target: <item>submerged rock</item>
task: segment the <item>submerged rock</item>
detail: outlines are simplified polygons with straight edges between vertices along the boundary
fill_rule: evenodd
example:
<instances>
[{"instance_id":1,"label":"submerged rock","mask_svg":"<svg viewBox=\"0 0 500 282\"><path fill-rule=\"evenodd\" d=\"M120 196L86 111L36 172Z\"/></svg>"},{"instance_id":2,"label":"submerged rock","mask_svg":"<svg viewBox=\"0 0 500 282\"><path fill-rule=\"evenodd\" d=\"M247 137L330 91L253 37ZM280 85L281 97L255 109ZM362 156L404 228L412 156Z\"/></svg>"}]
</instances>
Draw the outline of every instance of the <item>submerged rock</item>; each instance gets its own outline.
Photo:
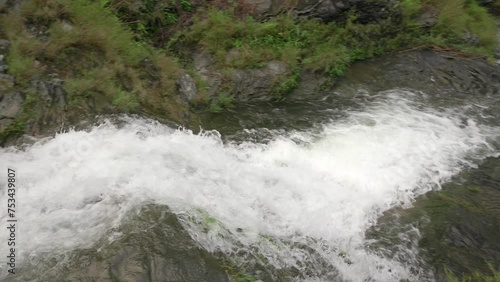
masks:
<instances>
[{"instance_id":1,"label":"submerged rock","mask_svg":"<svg viewBox=\"0 0 500 282\"><path fill-rule=\"evenodd\" d=\"M165 282L190 281L223 282L228 280L227 274L216 259L193 240L179 222L175 214L171 213L166 206L148 205L141 208L135 215L131 215L122 225L100 240L92 249L76 250L67 256L72 257L66 265L51 266L50 258L36 265L26 265L21 268L19 273L14 276L10 276L6 281L147 281L161 281Z\"/></svg>"},{"instance_id":2,"label":"submerged rock","mask_svg":"<svg viewBox=\"0 0 500 282\"><path fill-rule=\"evenodd\" d=\"M498 204L500 200L500 158L489 158L478 168L473 170L469 173L465 172L459 175L466 180L461 184L453 183L445 184L441 192L432 192L417 199L412 208L405 210L397 208L387 212L379 220L378 224L367 232L367 237L373 240L373 248L382 250L390 256L397 254L398 246L406 244L402 235L408 227L419 228L418 234L412 241L418 245L419 252L426 258L426 269L432 268L436 281L447 281L446 270L453 272L458 277L478 271L490 275L489 263L495 267L500 265L500 238L497 233L500 228L500 210Z\"/></svg>"},{"instance_id":3,"label":"submerged rock","mask_svg":"<svg viewBox=\"0 0 500 282\"><path fill-rule=\"evenodd\" d=\"M500 90L500 68L481 59L472 59L451 53L431 51L418 51L416 52L402 52L385 56L367 61L355 63L340 81L337 88L337 92L351 93L357 91L354 89L368 89L372 92L383 91L396 88L407 88L431 94L437 98L453 97L457 102L459 97L468 98L474 97L480 100L491 95L496 95Z\"/></svg>"}]
</instances>

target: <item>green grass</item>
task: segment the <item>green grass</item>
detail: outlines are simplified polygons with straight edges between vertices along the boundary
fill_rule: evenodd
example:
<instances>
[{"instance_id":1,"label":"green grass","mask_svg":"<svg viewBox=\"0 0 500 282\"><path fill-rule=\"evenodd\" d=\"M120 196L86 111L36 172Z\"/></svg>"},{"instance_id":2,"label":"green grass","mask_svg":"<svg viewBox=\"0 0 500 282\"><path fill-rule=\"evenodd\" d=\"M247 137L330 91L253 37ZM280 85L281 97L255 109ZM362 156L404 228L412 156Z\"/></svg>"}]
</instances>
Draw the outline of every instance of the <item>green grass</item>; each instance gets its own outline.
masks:
<instances>
[{"instance_id":1,"label":"green grass","mask_svg":"<svg viewBox=\"0 0 500 282\"><path fill-rule=\"evenodd\" d=\"M491 54L497 43L493 31L494 21L485 10L473 2L456 7L448 3L454 1L448 0L435 9L441 9L436 27L430 32L423 30L415 30L415 17L427 6L433 4L416 0L406 0L401 3L405 22L399 27L394 27L395 23L389 19L375 24L358 24L355 15L351 15L345 24L330 23L326 24L314 19L294 21L291 17L283 15L266 22L259 22L250 17L243 19L236 17L232 11L211 9L199 12L189 29L179 32L169 46L181 46L197 44L212 52L220 68L262 68L271 60L277 60L285 63L291 71L289 77L276 85L272 93L279 97L297 85L296 69L304 68L328 74L332 76L342 76L354 61L362 60L425 42L440 43L471 52L483 54ZM476 46L456 39L468 29L480 38L480 44ZM458 17L453 13L458 12L464 15ZM455 7L454 11L449 6Z\"/></svg>"},{"instance_id":2,"label":"green grass","mask_svg":"<svg viewBox=\"0 0 500 282\"><path fill-rule=\"evenodd\" d=\"M274 84L273 88L271 89L271 93L274 95L276 100L279 101L283 99L289 93L299 85L299 79L300 77L299 70L297 69L288 76L285 76L278 79Z\"/></svg>"},{"instance_id":3,"label":"green grass","mask_svg":"<svg viewBox=\"0 0 500 282\"><path fill-rule=\"evenodd\" d=\"M9 13L2 18L3 31L12 42L11 52L7 58L11 73L15 75L19 84L27 85L34 76L45 76L55 67L68 86L70 101L77 104L89 97L104 99L117 108L129 111L144 102L168 108L168 112L178 112L177 107L165 105L166 101L174 101L174 80L179 71L179 63L159 50L155 50L144 43L150 39L168 46L175 50L188 49L198 45L214 54L217 69L264 68L270 60L282 61L288 68L288 75L276 77L270 93L279 101L298 86L302 69L328 74L332 77L342 76L353 62L370 58L386 53L425 44L432 44L444 47L451 47L461 51L491 58L497 45L495 20L474 0L403 0L399 5L403 16L402 22L391 18L371 24L359 24L353 11L344 23L324 23L315 19L295 19L286 13L261 23L251 17L243 17L237 13L234 6L224 9L211 8L199 9L210 4L192 0L144 0L142 9L137 9L133 0L32 0L23 5L20 13ZM209 111L217 112L232 105L234 97L229 94L222 94L215 97L201 96ZM418 15L432 10L437 16L437 24L430 28L419 28ZM25 23L45 27L42 36L34 36ZM181 20L185 26L166 44L165 34L173 33ZM154 67L144 67L145 58L151 60ZM145 79L152 71L158 75ZM194 15L192 23L185 17ZM103 74L99 74L99 69L103 69Z\"/></svg>"},{"instance_id":4,"label":"green grass","mask_svg":"<svg viewBox=\"0 0 500 282\"><path fill-rule=\"evenodd\" d=\"M386 53L425 44L431 44L458 49L464 52L488 57L492 56L497 45L495 19L473 0L404 0L399 5L403 16L402 23L395 19L389 19L370 24L361 24L357 22L356 15L352 12L345 24L331 23L326 24L314 19L293 20L289 15L282 15L268 21L260 22L250 17L242 18L236 16L232 9L220 10L216 9L200 10L189 28L178 32L168 45L178 49L196 44L213 53L217 64L220 68L262 68L271 60L283 61L291 71L288 78L276 84L272 93L279 97L297 85L296 69L304 68L334 76L342 76L353 62L370 58ZM427 11L437 14L436 25L430 28L419 28L418 23L418 16ZM473 35L468 41L465 35L468 33Z\"/></svg>"},{"instance_id":5,"label":"green grass","mask_svg":"<svg viewBox=\"0 0 500 282\"><path fill-rule=\"evenodd\" d=\"M492 57L496 48L498 47L498 40L496 36L496 21L493 16L489 14L486 8L482 7L474 0L404 0L401 5L405 19L407 25L414 28L419 15L424 12L431 12L437 14L437 24L429 30L417 30L416 33L425 41L447 47L452 47L465 52L488 57Z\"/></svg>"},{"instance_id":6,"label":"green grass","mask_svg":"<svg viewBox=\"0 0 500 282\"><path fill-rule=\"evenodd\" d=\"M55 71L65 82L70 107L85 107L90 98L102 104L101 109L113 109L127 112L137 110L140 103L150 104L156 111L177 117L181 108L172 97L175 87L174 81L180 69L176 60L142 42L136 41L136 35L114 15L107 6L113 1L63 0L34 0L21 5L20 13L12 12L1 16L2 29L12 43L8 56L9 72L15 76L18 84L28 86L34 76L42 78ZM43 32L36 35L28 28L27 23L39 29ZM146 59L151 63L145 66Z\"/></svg>"},{"instance_id":7,"label":"green grass","mask_svg":"<svg viewBox=\"0 0 500 282\"><path fill-rule=\"evenodd\" d=\"M221 68L261 68L266 66L269 61L276 60L285 63L289 71L288 76L278 78L275 82L271 93L279 100L292 90L298 85L300 69L305 68L326 73L332 76L342 76L353 61L372 57L386 51L397 48L397 42L391 42L387 40L375 40L371 37L381 36L388 24L368 25L356 24L354 16L344 27L333 23L325 24L315 19L296 21L286 15L280 16L273 20L265 22L259 22L250 17L243 19L235 17L231 10L220 10L211 9L199 13L191 27L185 31L180 31L169 45L174 46L183 46L197 44L213 53L217 64ZM220 107L215 103L210 111L220 111Z\"/></svg>"},{"instance_id":8,"label":"green grass","mask_svg":"<svg viewBox=\"0 0 500 282\"><path fill-rule=\"evenodd\" d=\"M223 92L223 93L218 94L215 98L211 100L208 110L213 113L218 113L223 111L223 109L231 107L235 98L231 95Z\"/></svg>"}]
</instances>

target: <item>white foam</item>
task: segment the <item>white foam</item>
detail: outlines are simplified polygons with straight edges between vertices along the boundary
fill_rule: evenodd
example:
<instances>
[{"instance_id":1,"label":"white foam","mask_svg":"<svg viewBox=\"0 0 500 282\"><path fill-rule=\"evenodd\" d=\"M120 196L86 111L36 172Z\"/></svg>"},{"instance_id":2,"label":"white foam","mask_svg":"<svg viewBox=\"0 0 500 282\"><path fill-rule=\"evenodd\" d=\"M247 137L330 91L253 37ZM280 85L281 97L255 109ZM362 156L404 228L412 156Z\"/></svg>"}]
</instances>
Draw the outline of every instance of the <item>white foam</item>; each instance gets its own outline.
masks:
<instances>
[{"instance_id":1,"label":"white foam","mask_svg":"<svg viewBox=\"0 0 500 282\"><path fill-rule=\"evenodd\" d=\"M169 205L176 213L192 213L199 208L216 218L221 225L231 231L232 241L201 232L191 225L192 235L209 250L235 251L231 242L267 247L260 234L306 242L308 237L321 240L333 248L347 252L352 264L330 251L321 254L338 268L345 278L360 281L369 277L383 281L396 281L403 277L412 278L407 267L396 261L376 256L364 249L364 232L383 211L398 205L410 205L415 197L436 188L464 168L474 166L476 160L496 153L488 141L499 137L498 129L480 125L453 112L441 113L421 107L403 97L409 93L391 94L361 112L352 112L347 119L326 124L321 133L297 132L287 136L278 136L267 144L246 143L224 145L216 131L196 134L186 130L175 130L150 120L127 118L128 124L119 128L107 122L88 131L71 131L37 143L23 152L12 148L0 149L0 171L6 171L7 166L16 167L21 183L18 192L18 217L21 221L18 236L21 256L48 251L66 250L90 246L113 226L119 225L123 215L131 208L151 201ZM296 263L299 254L291 252L273 255L273 249L261 250L276 267ZM7 253L6 232L0 232L0 254ZM6 214L2 213L0 230L5 230ZM4 189L0 199L1 205L7 205ZM234 232L239 227L244 232ZM5 179L1 176L3 188ZM381 270L380 265L388 266Z\"/></svg>"}]
</instances>

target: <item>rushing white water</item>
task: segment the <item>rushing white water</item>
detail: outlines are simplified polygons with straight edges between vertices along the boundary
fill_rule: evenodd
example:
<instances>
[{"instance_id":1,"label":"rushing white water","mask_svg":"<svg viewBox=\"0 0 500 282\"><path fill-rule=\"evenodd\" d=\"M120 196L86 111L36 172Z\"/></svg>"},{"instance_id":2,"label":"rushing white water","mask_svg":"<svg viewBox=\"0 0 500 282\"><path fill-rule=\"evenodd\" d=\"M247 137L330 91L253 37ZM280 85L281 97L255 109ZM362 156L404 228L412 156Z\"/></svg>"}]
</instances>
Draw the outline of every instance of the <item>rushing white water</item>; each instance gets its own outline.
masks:
<instances>
[{"instance_id":1,"label":"rushing white water","mask_svg":"<svg viewBox=\"0 0 500 282\"><path fill-rule=\"evenodd\" d=\"M500 136L498 129L478 124L454 111L440 113L404 99L410 93L386 94L387 97L359 112L351 112L345 120L331 122L323 126L321 133L299 132L278 136L269 143L224 144L216 132L194 134L186 130L176 130L150 120L127 118L127 124L121 127L106 123L85 131L71 131L40 141L24 150L10 148L0 149L0 171L5 172L8 166L16 169L20 181L17 194L20 225L18 236L20 257L35 256L42 253L89 247L112 227L118 225L128 210L151 201L169 205L173 211L182 215L202 210L218 220L213 232L200 232L192 222L185 222L194 237L207 249L234 252L235 242L242 246L260 246L262 255L277 267L296 265L303 255L299 250L276 248L275 244L266 244L266 238L272 237L290 241L326 245L321 256L338 269L344 278L356 281L371 278L380 281L397 281L401 278L416 279L402 262L377 256L364 248L364 231L373 224L383 211L399 205L408 206L415 197L436 188L463 169L474 165L480 159L497 153L490 143ZM0 254L7 254L6 231L0 233ZM0 198L0 205L6 205L7 197L4 188ZM1 212L1 230L5 230L6 214ZM227 232L231 239L215 236L215 232ZM348 262L334 250L348 255ZM5 176L1 175L1 184L5 188Z\"/></svg>"}]
</instances>

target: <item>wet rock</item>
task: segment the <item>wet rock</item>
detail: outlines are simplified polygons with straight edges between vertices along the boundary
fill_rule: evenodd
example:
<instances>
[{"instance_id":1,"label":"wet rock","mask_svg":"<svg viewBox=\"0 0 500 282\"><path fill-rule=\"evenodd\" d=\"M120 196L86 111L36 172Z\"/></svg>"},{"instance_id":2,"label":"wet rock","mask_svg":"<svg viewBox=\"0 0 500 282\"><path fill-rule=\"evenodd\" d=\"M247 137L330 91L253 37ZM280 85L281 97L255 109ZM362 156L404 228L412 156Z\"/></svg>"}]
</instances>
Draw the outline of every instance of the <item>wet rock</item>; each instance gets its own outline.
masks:
<instances>
[{"instance_id":1,"label":"wet rock","mask_svg":"<svg viewBox=\"0 0 500 282\"><path fill-rule=\"evenodd\" d=\"M271 61L262 69L253 69L245 70L237 69L232 73L230 78L231 82L234 87L235 98L240 101L247 101L251 100L256 101L269 101L275 99L271 92L273 84L278 77L286 75L288 71L288 69L286 65L280 62L275 61Z\"/></svg>"},{"instance_id":2,"label":"wet rock","mask_svg":"<svg viewBox=\"0 0 500 282\"><path fill-rule=\"evenodd\" d=\"M463 183L449 183L444 185L442 191L429 193L416 199L413 207L406 210L396 210L387 212L379 221L376 227L367 232L369 239L378 238L378 242L385 241L383 247L393 248L402 242L399 234L403 234L402 227L407 226L412 228L418 227L419 231L414 241L418 243L419 251L430 265L421 265L427 269L434 268L434 276L436 281L448 281L445 270L451 271L460 278L463 274L470 274L477 271L491 274L487 261L494 266L500 265L500 238L497 233L500 228L500 209L498 203L500 199L500 177L496 173L500 172L500 158L488 158L479 167L460 175ZM377 232L384 232L378 234L374 236Z\"/></svg>"},{"instance_id":3,"label":"wet rock","mask_svg":"<svg viewBox=\"0 0 500 282\"><path fill-rule=\"evenodd\" d=\"M66 115L67 107L67 93L64 87L64 81L58 78L57 74L51 74L48 79L43 79L37 78L32 80L30 88L28 91L37 102L30 108L30 117L25 125L24 132L27 134L35 136L41 134L45 135L49 132L55 132L61 130L67 121Z\"/></svg>"},{"instance_id":4,"label":"wet rock","mask_svg":"<svg viewBox=\"0 0 500 282\"><path fill-rule=\"evenodd\" d=\"M307 100L313 98L324 96L324 90L326 90L334 83L334 79L326 77L327 76L303 70L300 75L300 82L297 88L292 91L288 96L288 100Z\"/></svg>"},{"instance_id":5,"label":"wet rock","mask_svg":"<svg viewBox=\"0 0 500 282\"><path fill-rule=\"evenodd\" d=\"M176 85L178 93L180 94L183 100L187 103L191 102L192 100L198 96L198 90L195 83L193 79L189 74L185 73L184 72L176 81Z\"/></svg>"},{"instance_id":6,"label":"wet rock","mask_svg":"<svg viewBox=\"0 0 500 282\"><path fill-rule=\"evenodd\" d=\"M396 88L406 88L435 94L435 98L443 98L447 96L452 96L456 98L463 97L468 99L475 98L479 101L500 92L500 68L483 60L473 60L450 53L430 51L419 51L387 55L368 61L354 63L337 88L338 92L351 93L357 89L368 89L372 92L383 91Z\"/></svg>"},{"instance_id":7,"label":"wet rock","mask_svg":"<svg viewBox=\"0 0 500 282\"><path fill-rule=\"evenodd\" d=\"M229 281L226 273L219 263L211 254L199 247L182 226L175 214L171 213L166 206L150 205L141 208L139 212L132 216L117 229L113 231L116 239L110 243L109 235L104 238L92 249L74 251L70 256L70 264L63 266L51 266L49 261L38 262L37 266L29 265L23 266L17 274L6 281L25 281L29 277L36 277L41 281L130 281L197 282L201 281L210 282L220 282Z\"/></svg>"},{"instance_id":8,"label":"wet rock","mask_svg":"<svg viewBox=\"0 0 500 282\"><path fill-rule=\"evenodd\" d=\"M32 83L35 89L35 93L45 102L46 107L56 107L62 109L66 108L67 102L67 93L63 85L64 81L58 78L57 75L52 75L51 79L47 81L41 80L36 79L32 81Z\"/></svg>"}]
</instances>

